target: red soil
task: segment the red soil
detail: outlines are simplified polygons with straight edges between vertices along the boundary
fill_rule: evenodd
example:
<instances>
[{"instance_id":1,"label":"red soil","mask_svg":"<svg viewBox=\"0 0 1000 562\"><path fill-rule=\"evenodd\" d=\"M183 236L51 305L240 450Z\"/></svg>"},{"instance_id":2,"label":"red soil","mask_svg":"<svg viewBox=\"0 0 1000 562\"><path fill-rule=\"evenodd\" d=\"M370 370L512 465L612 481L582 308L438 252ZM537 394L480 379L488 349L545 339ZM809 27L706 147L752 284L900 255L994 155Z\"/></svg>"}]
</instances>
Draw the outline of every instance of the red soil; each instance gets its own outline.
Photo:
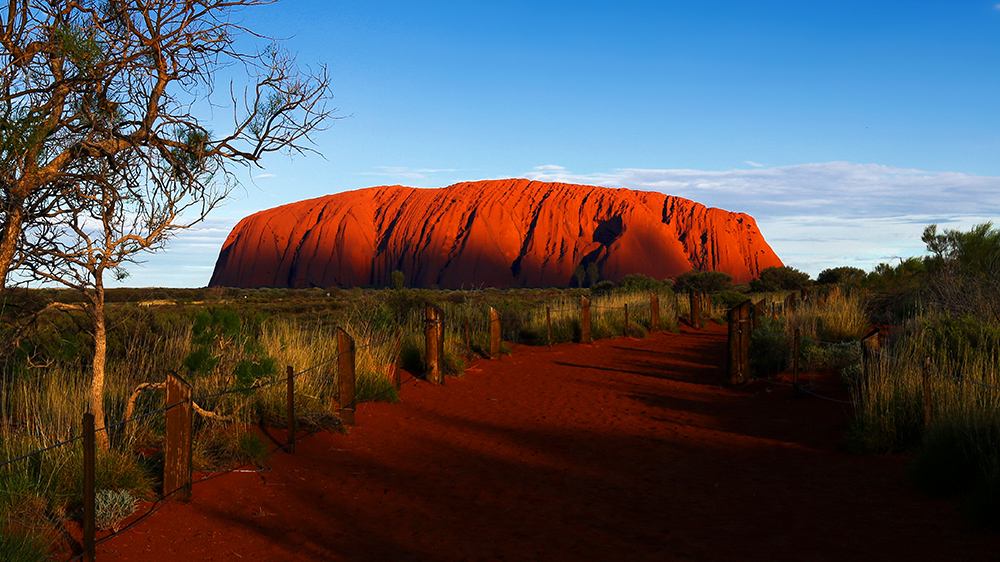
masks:
<instances>
[{"instance_id":1,"label":"red soil","mask_svg":"<svg viewBox=\"0 0 1000 562\"><path fill-rule=\"evenodd\" d=\"M653 192L513 179L461 183L439 189L417 189L400 186L384 186L345 192L277 207L246 217L231 232L221 250L210 285L243 287L386 286L394 269L403 271L408 286L452 288L471 287L544 287L569 285L578 266L596 263L603 279L617 280L634 272L661 278L673 277L695 268L726 272L740 283L757 277L763 268L782 265L749 215L708 207L687 199Z\"/></svg>"},{"instance_id":2,"label":"red soil","mask_svg":"<svg viewBox=\"0 0 1000 562\"><path fill-rule=\"evenodd\" d=\"M995 559L1000 538L973 530L961 520L952 501L927 499L906 484L903 459L852 455L836 448L846 420L844 406L812 398L794 398L787 387L734 390L717 386L725 344L723 328L711 325L706 331L602 341L591 346L559 345L550 350L515 346L513 355L496 362L481 362L441 388L421 382L405 385L401 404L364 404L358 410L358 424L348 435L321 433L302 440L295 455L276 453L269 460L271 471L257 474L233 473L195 485L192 504L170 503L134 528L99 547L100 560L582 560L926 560Z\"/></svg>"}]
</instances>

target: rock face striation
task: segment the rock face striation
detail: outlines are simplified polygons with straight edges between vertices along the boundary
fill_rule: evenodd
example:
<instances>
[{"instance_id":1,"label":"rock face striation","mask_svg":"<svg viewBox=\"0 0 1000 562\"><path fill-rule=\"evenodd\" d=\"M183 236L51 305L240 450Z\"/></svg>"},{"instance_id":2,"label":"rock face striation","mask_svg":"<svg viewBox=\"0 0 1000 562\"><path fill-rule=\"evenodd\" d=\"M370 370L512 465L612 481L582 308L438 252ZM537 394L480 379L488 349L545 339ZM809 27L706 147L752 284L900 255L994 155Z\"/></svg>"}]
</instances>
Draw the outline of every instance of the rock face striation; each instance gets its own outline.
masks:
<instances>
[{"instance_id":1,"label":"rock face striation","mask_svg":"<svg viewBox=\"0 0 1000 562\"><path fill-rule=\"evenodd\" d=\"M573 284L577 270L597 268L601 279L616 280L635 272L658 278L674 277L695 268L726 272L740 283L756 277L762 269L783 264L764 239L752 216L704 206L690 200L654 192L513 179L461 183L438 189L385 186L356 190L284 205L247 216L232 230L221 251L210 284L214 286L267 287L387 286L393 270L403 271L407 286L451 288L567 286Z\"/></svg>"}]
</instances>

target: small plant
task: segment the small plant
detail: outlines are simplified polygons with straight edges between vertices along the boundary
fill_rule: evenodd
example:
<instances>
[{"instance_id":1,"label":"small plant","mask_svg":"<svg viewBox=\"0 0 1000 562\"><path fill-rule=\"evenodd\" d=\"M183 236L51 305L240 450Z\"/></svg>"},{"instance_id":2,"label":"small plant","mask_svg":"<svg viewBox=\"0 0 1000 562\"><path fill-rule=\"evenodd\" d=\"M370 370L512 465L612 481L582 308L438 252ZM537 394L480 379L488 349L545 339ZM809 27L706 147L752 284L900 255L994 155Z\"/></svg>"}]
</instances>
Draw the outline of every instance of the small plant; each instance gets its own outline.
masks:
<instances>
[{"instance_id":1,"label":"small plant","mask_svg":"<svg viewBox=\"0 0 1000 562\"><path fill-rule=\"evenodd\" d=\"M770 319L765 317L760 319L757 329L752 332L751 341L751 353L750 360L752 373L758 377L770 377L783 371L787 368L790 349L790 343L784 327L780 321Z\"/></svg>"},{"instance_id":2,"label":"small plant","mask_svg":"<svg viewBox=\"0 0 1000 562\"><path fill-rule=\"evenodd\" d=\"M402 271L398 270L393 270L390 275L391 287L397 290L402 290L405 286L405 277Z\"/></svg>"},{"instance_id":3,"label":"small plant","mask_svg":"<svg viewBox=\"0 0 1000 562\"><path fill-rule=\"evenodd\" d=\"M137 498L129 490L119 489L102 489L96 491L95 500L95 522L98 529L118 531L125 520L134 513L138 502Z\"/></svg>"},{"instance_id":4,"label":"small plant","mask_svg":"<svg viewBox=\"0 0 1000 562\"><path fill-rule=\"evenodd\" d=\"M0 560L7 562L42 562L50 560L47 542L44 538L27 534L0 532Z\"/></svg>"}]
</instances>

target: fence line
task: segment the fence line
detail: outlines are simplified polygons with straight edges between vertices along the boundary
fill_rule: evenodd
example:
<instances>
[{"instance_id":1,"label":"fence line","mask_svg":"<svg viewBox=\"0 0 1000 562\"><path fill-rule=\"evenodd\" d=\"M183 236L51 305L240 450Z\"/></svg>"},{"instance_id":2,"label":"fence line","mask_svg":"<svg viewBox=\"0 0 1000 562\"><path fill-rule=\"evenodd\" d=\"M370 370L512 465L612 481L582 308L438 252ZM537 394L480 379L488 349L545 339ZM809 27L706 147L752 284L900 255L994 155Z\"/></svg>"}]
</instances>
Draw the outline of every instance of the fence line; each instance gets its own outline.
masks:
<instances>
[{"instance_id":1,"label":"fence line","mask_svg":"<svg viewBox=\"0 0 1000 562\"><path fill-rule=\"evenodd\" d=\"M226 388L206 395L194 396L188 389L186 398L146 412L135 414L113 423L107 423L99 428L88 427L85 420L85 433L51 444L0 462L0 469L62 447L85 441L85 471L93 475L96 447L93 436L104 431L108 435L131 424L138 424L165 415L186 406L203 416L207 414L197 405L196 400L204 402L235 394L251 394L286 382L290 396L294 395L294 380L338 361L345 352L338 346L336 353L303 369L290 369L285 377L275 376L260 380L248 386ZM163 502L178 495L184 497L193 485L224 474L228 474L245 467L248 463L196 480L182 476L179 485L173 489L157 493L146 511L134 517L122 528L104 535L97 540L93 520L93 509L85 510L83 552L74 556L71 560L83 559L90 560L94 557L93 548L110 540L139 524L162 507ZM351 346L351 357L358 351L382 346L392 342L401 342L405 336L398 331L385 337L357 346ZM597 311L620 311L629 314L629 305L635 306L639 303L630 301L619 306L588 303ZM546 306L546 311L582 313L585 306L581 305ZM287 444L280 444L269 450L268 455L282 449L291 452L287 445L295 443L293 433L297 433L294 424L289 427L289 436ZM183 426L181 439L187 439L189 451L193 433L190 418ZM84 498L84 505L93 505L93 497L97 490L84 488L89 497ZM398 377L394 391L421 380L415 377L399 384ZM340 411L343 416L345 407L353 410L357 398L351 398L348 404L341 404ZM171 447L171 435L164 438L164 453ZM191 459L189 454L180 460L191 470ZM649 305L659 304L658 298L651 295ZM294 402L289 398L288 408L290 412L294 411ZM391 392L387 388L376 399ZM643 316L652 319L652 312ZM181 380L181 384L190 389L188 384ZM164 490L167 478L164 474ZM634 310L646 309L640 306ZM171 431L169 422L167 433Z\"/></svg>"}]
</instances>

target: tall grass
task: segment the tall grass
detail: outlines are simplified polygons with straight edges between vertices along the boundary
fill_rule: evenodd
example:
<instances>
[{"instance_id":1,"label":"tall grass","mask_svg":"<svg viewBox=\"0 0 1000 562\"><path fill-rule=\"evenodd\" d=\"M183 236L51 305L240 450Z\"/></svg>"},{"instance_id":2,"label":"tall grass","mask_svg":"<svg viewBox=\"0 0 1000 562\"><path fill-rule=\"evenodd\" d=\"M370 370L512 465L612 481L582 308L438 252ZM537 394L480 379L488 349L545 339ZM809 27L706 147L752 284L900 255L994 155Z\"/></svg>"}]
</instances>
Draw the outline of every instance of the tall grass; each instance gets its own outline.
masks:
<instances>
[{"instance_id":1,"label":"tall grass","mask_svg":"<svg viewBox=\"0 0 1000 562\"><path fill-rule=\"evenodd\" d=\"M1000 522L1000 348L994 328L982 326L979 334L967 334L957 342L936 329L942 324L954 326L954 320L927 314L910 321L888 350L876 357L862 374L854 390L857 412L852 432L855 443L868 451L916 451L912 466L912 475L920 486L933 494L963 494L967 506L978 518L994 523ZM932 414L928 424L924 423L924 392L929 394Z\"/></svg>"},{"instance_id":2,"label":"tall grass","mask_svg":"<svg viewBox=\"0 0 1000 562\"><path fill-rule=\"evenodd\" d=\"M860 350L858 342L868 328L863 295L856 293L850 294L834 291L825 296L817 295L805 301L799 301L793 310L785 308L784 303L788 293L772 293L761 295L766 313L764 318L758 319L757 329L753 332L751 342L751 367L756 377L764 377L777 374L791 366L793 351L792 341L796 330L800 331L799 364L804 370L835 371L851 377L858 370L860 359ZM769 317L772 302L784 312L775 319Z\"/></svg>"},{"instance_id":3,"label":"tall grass","mask_svg":"<svg viewBox=\"0 0 1000 562\"><path fill-rule=\"evenodd\" d=\"M167 372L178 371L193 384L195 403L217 417L195 417L194 453L196 469L211 470L248 462L259 462L266 450L253 428L259 423L278 427L285 423L285 365L296 373L296 413L301 427L325 427L335 422L330 410L338 388L336 329L342 327L355 339L356 401L398 400L392 374L398 366L422 373L424 340L423 308L430 303L443 308L445 321L444 371L452 376L461 374L468 361L488 349L488 306L500 310L504 341L532 344L547 344L545 306L551 309L553 342L579 340L580 297L586 290L510 291L353 291L309 292L305 304L282 302L269 314L268 299L256 299L253 306L237 302L244 317L239 334L226 341L218 366L206 373L185 372L181 367L192 350L192 323L197 306L136 307L133 303L117 303L112 313L105 404L110 425L111 449L98 454L97 488L116 498L153 498L159 482L158 457L164 433L162 388L137 393L132 422L118 427L139 384L163 382ZM89 377L85 360L87 351L72 321L51 321L30 346L31 354L45 360L9 360L0 371L0 462L61 441L78 438L80 420L87 403ZM78 516L81 485L82 450L79 441L39 454L23 462L0 467L0 559L29 560L56 540L59 520ZM630 335L641 336L650 328L649 292L616 292L592 296L592 332L595 339L623 334L625 303L630 307ZM277 368L257 382L253 392L241 392L231 369L252 349L267 356ZM665 289L660 296L662 329L675 329L677 314L672 293ZM290 293L266 293L266 297L280 301Z\"/></svg>"}]
</instances>

